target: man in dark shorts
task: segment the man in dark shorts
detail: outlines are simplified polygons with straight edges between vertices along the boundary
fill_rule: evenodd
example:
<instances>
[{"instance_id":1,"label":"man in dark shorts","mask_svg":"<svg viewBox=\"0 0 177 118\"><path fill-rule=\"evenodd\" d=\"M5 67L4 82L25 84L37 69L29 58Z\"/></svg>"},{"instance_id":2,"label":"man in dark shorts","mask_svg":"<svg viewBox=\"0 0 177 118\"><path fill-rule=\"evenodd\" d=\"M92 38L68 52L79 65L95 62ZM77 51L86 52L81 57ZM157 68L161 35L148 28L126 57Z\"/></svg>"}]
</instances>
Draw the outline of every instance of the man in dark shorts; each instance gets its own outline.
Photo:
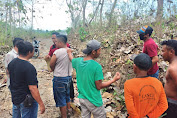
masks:
<instances>
[{"instance_id":1,"label":"man in dark shorts","mask_svg":"<svg viewBox=\"0 0 177 118\"><path fill-rule=\"evenodd\" d=\"M39 104L41 112L42 115L45 111L45 107L39 93L38 88L37 73L35 68L28 60L33 57L34 51L34 49L31 43L29 42L19 42L17 45L19 56L19 57L14 59L9 63L8 67L8 71L10 78L10 89L12 97L13 107L13 118L37 118L38 107L38 103ZM29 101L27 100L31 101L29 104L25 102Z\"/></svg>"},{"instance_id":2,"label":"man in dark shorts","mask_svg":"<svg viewBox=\"0 0 177 118\"><path fill-rule=\"evenodd\" d=\"M48 66L48 70L51 71L50 65L50 61L52 56L56 49L57 51L58 47L57 49L55 42L57 41L56 37L60 35L58 32L54 32L53 34L52 32L52 38L53 44L50 48L49 52L47 56L45 56L45 61L46 61ZM74 91L73 82L71 79L70 93L71 102L75 101L74 100ZM67 42L66 44L68 48L69 47L70 49L70 46Z\"/></svg>"},{"instance_id":3,"label":"man in dark shorts","mask_svg":"<svg viewBox=\"0 0 177 118\"><path fill-rule=\"evenodd\" d=\"M139 31L136 32L139 34L140 40L143 40L144 42L143 49L143 53L144 53L150 56L150 57L152 61L152 66L149 70L148 72L148 76L154 77L158 79L159 72L159 68L157 64L158 60L158 47L154 40L150 37L153 31L153 29L149 26L145 25L147 26L143 26Z\"/></svg>"},{"instance_id":4,"label":"man in dark shorts","mask_svg":"<svg viewBox=\"0 0 177 118\"><path fill-rule=\"evenodd\" d=\"M168 114L163 118L177 118L177 41L175 40L166 40L161 43L162 47L162 55L164 60L169 62L169 66L166 72L166 82L164 87L168 102L169 107L168 108L166 112Z\"/></svg>"},{"instance_id":5,"label":"man in dark shorts","mask_svg":"<svg viewBox=\"0 0 177 118\"><path fill-rule=\"evenodd\" d=\"M67 37L64 35L57 35L56 47L60 49L58 49L54 52L50 62L50 66L52 70L53 72L54 70L53 76L54 74L53 83L53 90L54 98L56 105L56 107L59 107L61 112L61 117L63 118L67 118L67 109L69 112L71 111L70 106L70 85L72 77L71 78L72 72L72 65L70 61L68 56L67 51L68 48L66 44L67 42Z\"/></svg>"}]
</instances>

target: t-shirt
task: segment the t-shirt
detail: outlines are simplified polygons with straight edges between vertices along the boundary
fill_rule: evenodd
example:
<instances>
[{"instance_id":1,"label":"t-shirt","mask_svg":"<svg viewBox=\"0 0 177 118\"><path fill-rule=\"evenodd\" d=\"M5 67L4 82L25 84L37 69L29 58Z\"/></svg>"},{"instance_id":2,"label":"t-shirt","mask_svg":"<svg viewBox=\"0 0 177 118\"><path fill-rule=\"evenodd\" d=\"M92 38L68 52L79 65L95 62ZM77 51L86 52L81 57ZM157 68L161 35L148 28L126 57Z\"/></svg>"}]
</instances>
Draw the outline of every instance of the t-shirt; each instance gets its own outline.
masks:
<instances>
[{"instance_id":1,"label":"t-shirt","mask_svg":"<svg viewBox=\"0 0 177 118\"><path fill-rule=\"evenodd\" d=\"M147 77L143 78L134 78L126 81L124 85L124 90L125 102L126 106L129 116L129 118L141 118L147 115L150 117L148 118L157 118L160 116L167 110L168 106L167 100L163 87L161 83L158 79L151 77Z\"/></svg>"},{"instance_id":2,"label":"t-shirt","mask_svg":"<svg viewBox=\"0 0 177 118\"><path fill-rule=\"evenodd\" d=\"M90 101L93 104L98 107L103 105L102 98L100 92L101 91L96 88L95 80L96 81L104 79L101 65L95 61L93 60L88 60L84 61L83 58L76 58L72 59L72 67L76 69L76 73L77 85L79 94L78 98L86 99Z\"/></svg>"},{"instance_id":3,"label":"t-shirt","mask_svg":"<svg viewBox=\"0 0 177 118\"><path fill-rule=\"evenodd\" d=\"M19 59L20 58L16 58L10 62L8 66L8 69L10 77L10 89L12 96L12 100L13 104L18 105L24 101L27 94L31 94L29 89L28 85L36 85L38 84L37 77L37 73L35 68L32 64L27 61Z\"/></svg>"},{"instance_id":4,"label":"t-shirt","mask_svg":"<svg viewBox=\"0 0 177 118\"><path fill-rule=\"evenodd\" d=\"M52 58L52 56L56 49L57 50L58 49L54 43L50 48L48 56L49 54ZM67 42L66 44L68 48L69 47L70 49L70 46Z\"/></svg>"},{"instance_id":5,"label":"t-shirt","mask_svg":"<svg viewBox=\"0 0 177 118\"><path fill-rule=\"evenodd\" d=\"M158 47L157 45L152 38L150 38L150 39L145 42L144 41L143 49L143 53L144 53L150 56L152 60L152 57L157 56L158 51L157 53ZM149 69L151 70L148 71L148 75L152 75L156 73L158 69L158 66L156 62L153 67Z\"/></svg>"},{"instance_id":6,"label":"t-shirt","mask_svg":"<svg viewBox=\"0 0 177 118\"><path fill-rule=\"evenodd\" d=\"M8 65L13 59L18 57L18 53L13 49L5 55L5 67L7 70ZM10 84L10 80L8 76L7 77L7 84L8 88Z\"/></svg>"},{"instance_id":7,"label":"t-shirt","mask_svg":"<svg viewBox=\"0 0 177 118\"><path fill-rule=\"evenodd\" d=\"M57 50L54 52L54 56L55 54L57 59L56 62L54 72L54 76L59 77L64 77L71 76L72 72L72 65L68 55L67 50L66 48L61 48Z\"/></svg>"}]
</instances>

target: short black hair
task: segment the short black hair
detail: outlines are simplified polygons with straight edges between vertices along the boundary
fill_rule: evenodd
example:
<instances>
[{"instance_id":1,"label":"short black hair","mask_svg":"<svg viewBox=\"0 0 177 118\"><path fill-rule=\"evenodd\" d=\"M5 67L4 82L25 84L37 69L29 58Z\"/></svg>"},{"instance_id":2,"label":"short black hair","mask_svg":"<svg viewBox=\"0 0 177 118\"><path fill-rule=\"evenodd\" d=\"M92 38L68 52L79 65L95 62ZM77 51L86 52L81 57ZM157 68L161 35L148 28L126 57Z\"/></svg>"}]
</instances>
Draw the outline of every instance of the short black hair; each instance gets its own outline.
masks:
<instances>
[{"instance_id":1,"label":"short black hair","mask_svg":"<svg viewBox=\"0 0 177 118\"><path fill-rule=\"evenodd\" d=\"M18 38L14 38L13 43L14 48L16 46L18 42L23 41L25 40L21 38L16 37Z\"/></svg>"},{"instance_id":2,"label":"short black hair","mask_svg":"<svg viewBox=\"0 0 177 118\"><path fill-rule=\"evenodd\" d=\"M17 43L17 46L19 55L26 56L27 56L29 52L33 52L34 49L32 44L30 42L24 41L20 41L22 42Z\"/></svg>"},{"instance_id":3,"label":"short black hair","mask_svg":"<svg viewBox=\"0 0 177 118\"><path fill-rule=\"evenodd\" d=\"M65 45L67 42L67 36L65 35L58 35L56 36L57 40L59 40L63 42Z\"/></svg>"},{"instance_id":4,"label":"short black hair","mask_svg":"<svg viewBox=\"0 0 177 118\"><path fill-rule=\"evenodd\" d=\"M161 45L166 45L168 49L173 49L175 52L176 57L177 55L177 41L175 40L166 40L162 42L161 41Z\"/></svg>"},{"instance_id":5,"label":"short black hair","mask_svg":"<svg viewBox=\"0 0 177 118\"><path fill-rule=\"evenodd\" d=\"M152 66L152 61L150 57L146 54L144 53L140 53L142 54L137 55L134 60L134 64L141 70L148 71Z\"/></svg>"},{"instance_id":6,"label":"short black hair","mask_svg":"<svg viewBox=\"0 0 177 118\"><path fill-rule=\"evenodd\" d=\"M52 35L56 35L56 36L61 34L57 33L59 32L53 32Z\"/></svg>"}]
</instances>

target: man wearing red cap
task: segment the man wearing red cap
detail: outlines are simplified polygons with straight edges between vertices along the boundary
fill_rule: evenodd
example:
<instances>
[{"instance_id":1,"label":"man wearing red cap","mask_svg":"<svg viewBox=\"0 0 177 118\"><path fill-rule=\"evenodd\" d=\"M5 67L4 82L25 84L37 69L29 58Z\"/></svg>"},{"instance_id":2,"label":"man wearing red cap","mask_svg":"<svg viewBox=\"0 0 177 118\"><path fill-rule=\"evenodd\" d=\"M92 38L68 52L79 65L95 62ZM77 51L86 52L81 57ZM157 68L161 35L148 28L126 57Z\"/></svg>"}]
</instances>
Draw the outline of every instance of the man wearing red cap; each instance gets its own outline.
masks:
<instances>
[{"instance_id":1,"label":"man wearing red cap","mask_svg":"<svg viewBox=\"0 0 177 118\"><path fill-rule=\"evenodd\" d=\"M143 26L139 31L136 32L139 34L140 40L143 40L144 42L143 49L143 53L144 53L150 56L150 57L152 61L152 66L149 70L148 72L148 76L154 77L158 79L159 72L159 68L157 64L158 60L158 47L154 40L150 37L153 31L153 29L149 26L145 25L147 26Z\"/></svg>"}]
</instances>

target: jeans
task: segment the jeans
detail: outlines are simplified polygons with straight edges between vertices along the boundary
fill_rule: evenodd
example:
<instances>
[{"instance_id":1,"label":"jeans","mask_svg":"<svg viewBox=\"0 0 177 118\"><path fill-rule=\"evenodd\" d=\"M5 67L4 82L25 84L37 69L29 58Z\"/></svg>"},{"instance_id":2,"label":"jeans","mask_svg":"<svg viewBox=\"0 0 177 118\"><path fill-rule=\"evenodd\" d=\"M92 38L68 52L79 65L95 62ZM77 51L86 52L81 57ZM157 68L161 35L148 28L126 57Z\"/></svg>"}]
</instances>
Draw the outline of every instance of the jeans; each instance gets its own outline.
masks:
<instances>
[{"instance_id":1,"label":"jeans","mask_svg":"<svg viewBox=\"0 0 177 118\"><path fill-rule=\"evenodd\" d=\"M148 76L154 77L158 79L159 74L159 70L157 70L155 74L151 75Z\"/></svg>"},{"instance_id":2,"label":"jeans","mask_svg":"<svg viewBox=\"0 0 177 118\"><path fill-rule=\"evenodd\" d=\"M66 106L67 103L70 102L70 85L72 77L71 76L63 77L55 77L54 75L53 82L53 90L54 98L56 105L56 107L62 107Z\"/></svg>"},{"instance_id":3,"label":"jeans","mask_svg":"<svg viewBox=\"0 0 177 118\"><path fill-rule=\"evenodd\" d=\"M38 104L34 99L33 106L31 107L24 107L23 103L22 103L18 105L14 105L13 103L13 118L37 118L38 108Z\"/></svg>"}]
</instances>

